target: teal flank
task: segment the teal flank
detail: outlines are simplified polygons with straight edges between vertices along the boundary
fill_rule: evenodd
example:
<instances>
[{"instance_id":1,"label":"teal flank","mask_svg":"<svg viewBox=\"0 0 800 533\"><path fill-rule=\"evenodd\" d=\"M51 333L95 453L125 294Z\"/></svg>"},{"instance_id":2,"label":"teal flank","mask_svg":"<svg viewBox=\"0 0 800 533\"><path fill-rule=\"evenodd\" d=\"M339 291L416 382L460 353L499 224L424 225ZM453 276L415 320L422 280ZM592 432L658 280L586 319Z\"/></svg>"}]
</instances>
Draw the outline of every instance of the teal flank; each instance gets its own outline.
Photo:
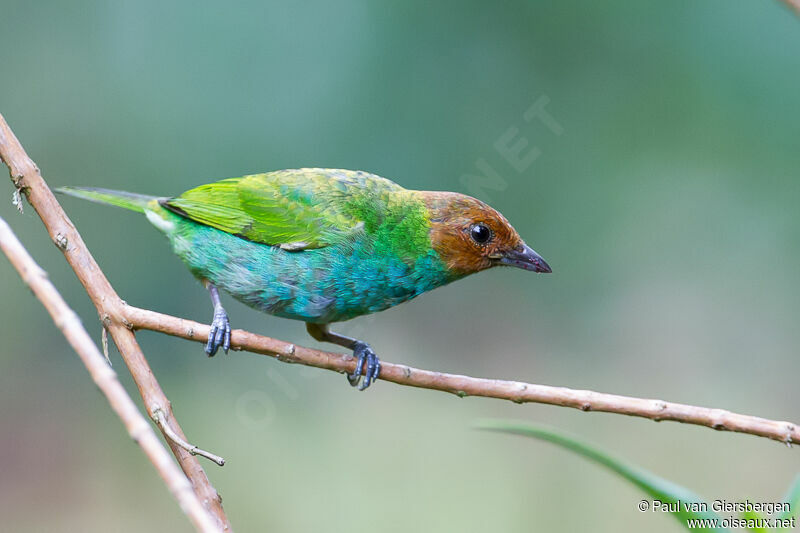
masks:
<instances>
[{"instance_id":1,"label":"teal flank","mask_svg":"<svg viewBox=\"0 0 800 533\"><path fill-rule=\"evenodd\" d=\"M318 323L336 322L379 311L406 301L449 281L443 265L432 249L412 256L385 253L386 243L363 232L356 238L325 248L294 252L252 242L191 221L162 209L148 218L160 216L164 222L157 223L170 239L174 251L198 278L207 279L245 304L276 316Z\"/></svg>"}]
</instances>

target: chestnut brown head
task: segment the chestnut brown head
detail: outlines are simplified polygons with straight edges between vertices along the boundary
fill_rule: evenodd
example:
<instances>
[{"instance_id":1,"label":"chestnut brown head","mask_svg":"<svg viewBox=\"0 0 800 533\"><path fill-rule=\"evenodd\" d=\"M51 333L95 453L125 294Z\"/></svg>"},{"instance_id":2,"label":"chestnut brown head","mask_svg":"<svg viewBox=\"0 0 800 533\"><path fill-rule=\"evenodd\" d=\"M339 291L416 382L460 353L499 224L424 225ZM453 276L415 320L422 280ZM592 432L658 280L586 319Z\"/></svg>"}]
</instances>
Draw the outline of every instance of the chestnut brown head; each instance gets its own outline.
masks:
<instances>
[{"instance_id":1,"label":"chestnut brown head","mask_svg":"<svg viewBox=\"0 0 800 533\"><path fill-rule=\"evenodd\" d=\"M527 246L513 227L500 213L483 202L472 197L457 193L447 192L426 192L421 193L430 213L431 228L430 232L432 245L452 273L461 276L477 272L496 266L511 266L535 272L546 273L552 272L549 266L534 250Z\"/></svg>"}]
</instances>

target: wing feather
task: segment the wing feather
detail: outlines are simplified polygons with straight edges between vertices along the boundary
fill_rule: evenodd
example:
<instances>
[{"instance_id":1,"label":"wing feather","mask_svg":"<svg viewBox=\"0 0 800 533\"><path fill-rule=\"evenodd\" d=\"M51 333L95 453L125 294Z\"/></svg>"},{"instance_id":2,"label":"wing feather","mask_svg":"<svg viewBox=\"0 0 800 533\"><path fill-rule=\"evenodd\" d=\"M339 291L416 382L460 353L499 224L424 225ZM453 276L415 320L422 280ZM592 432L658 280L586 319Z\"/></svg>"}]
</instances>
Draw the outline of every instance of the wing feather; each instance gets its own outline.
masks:
<instances>
[{"instance_id":1,"label":"wing feather","mask_svg":"<svg viewBox=\"0 0 800 533\"><path fill-rule=\"evenodd\" d=\"M192 220L253 241L294 251L327 246L364 229L364 222L359 215L364 209L351 209L352 204L372 203L377 188L382 193L403 189L388 180L364 172L324 169L285 170L227 179L193 188L177 197L164 200L162 205Z\"/></svg>"}]
</instances>

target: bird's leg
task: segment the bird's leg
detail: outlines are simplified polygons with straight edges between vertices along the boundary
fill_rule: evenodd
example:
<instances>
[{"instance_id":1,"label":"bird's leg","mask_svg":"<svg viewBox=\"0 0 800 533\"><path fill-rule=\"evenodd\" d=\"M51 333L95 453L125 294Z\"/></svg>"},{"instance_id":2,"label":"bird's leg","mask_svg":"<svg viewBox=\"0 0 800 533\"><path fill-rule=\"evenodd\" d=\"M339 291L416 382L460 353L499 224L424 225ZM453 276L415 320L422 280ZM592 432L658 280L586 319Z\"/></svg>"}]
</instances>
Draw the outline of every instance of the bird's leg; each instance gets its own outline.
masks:
<instances>
[{"instance_id":1,"label":"bird's leg","mask_svg":"<svg viewBox=\"0 0 800 533\"><path fill-rule=\"evenodd\" d=\"M226 353L228 353L230 346L231 328L228 316L221 303L218 290L210 281L204 279L203 283L209 292L212 303L214 307L214 313L208 338L205 350L209 357L213 357L221 346Z\"/></svg>"},{"instance_id":2,"label":"bird's leg","mask_svg":"<svg viewBox=\"0 0 800 533\"><path fill-rule=\"evenodd\" d=\"M352 350L354 356L357 360L355 372L346 376L351 386L357 386L359 390L364 390L377 380L380 372L381 367L380 360L370 346L365 342L330 331L328 324L321 324L307 323L307 329L310 335L315 339L319 341L332 343ZM361 377L366 363L366 372L362 382Z\"/></svg>"}]
</instances>

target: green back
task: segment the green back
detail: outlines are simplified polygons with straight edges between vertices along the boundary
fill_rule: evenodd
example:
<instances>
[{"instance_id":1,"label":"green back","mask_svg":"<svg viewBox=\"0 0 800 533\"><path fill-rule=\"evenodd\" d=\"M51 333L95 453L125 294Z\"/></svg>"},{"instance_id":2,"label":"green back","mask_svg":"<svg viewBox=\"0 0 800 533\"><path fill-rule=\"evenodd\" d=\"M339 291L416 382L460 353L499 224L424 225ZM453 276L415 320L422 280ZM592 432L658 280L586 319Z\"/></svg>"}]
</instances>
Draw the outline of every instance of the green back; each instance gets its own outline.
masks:
<instances>
[{"instance_id":1,"label":"green back","mask_svg":"<svg viewBox=\"0 0 800 533\"><path fill-rule=\"evenodd\" d=\"M192 220L258 243L276 246L292 251L320 248L354 238L361 232L371 236L376 244L405 257L420 255L429 247L427 210L414 191L408 191L388 180L366 172L332 169L294 169L227 179L193 188L177 197L160 201L163 206Z\"/></svg>"}]
</instances>

